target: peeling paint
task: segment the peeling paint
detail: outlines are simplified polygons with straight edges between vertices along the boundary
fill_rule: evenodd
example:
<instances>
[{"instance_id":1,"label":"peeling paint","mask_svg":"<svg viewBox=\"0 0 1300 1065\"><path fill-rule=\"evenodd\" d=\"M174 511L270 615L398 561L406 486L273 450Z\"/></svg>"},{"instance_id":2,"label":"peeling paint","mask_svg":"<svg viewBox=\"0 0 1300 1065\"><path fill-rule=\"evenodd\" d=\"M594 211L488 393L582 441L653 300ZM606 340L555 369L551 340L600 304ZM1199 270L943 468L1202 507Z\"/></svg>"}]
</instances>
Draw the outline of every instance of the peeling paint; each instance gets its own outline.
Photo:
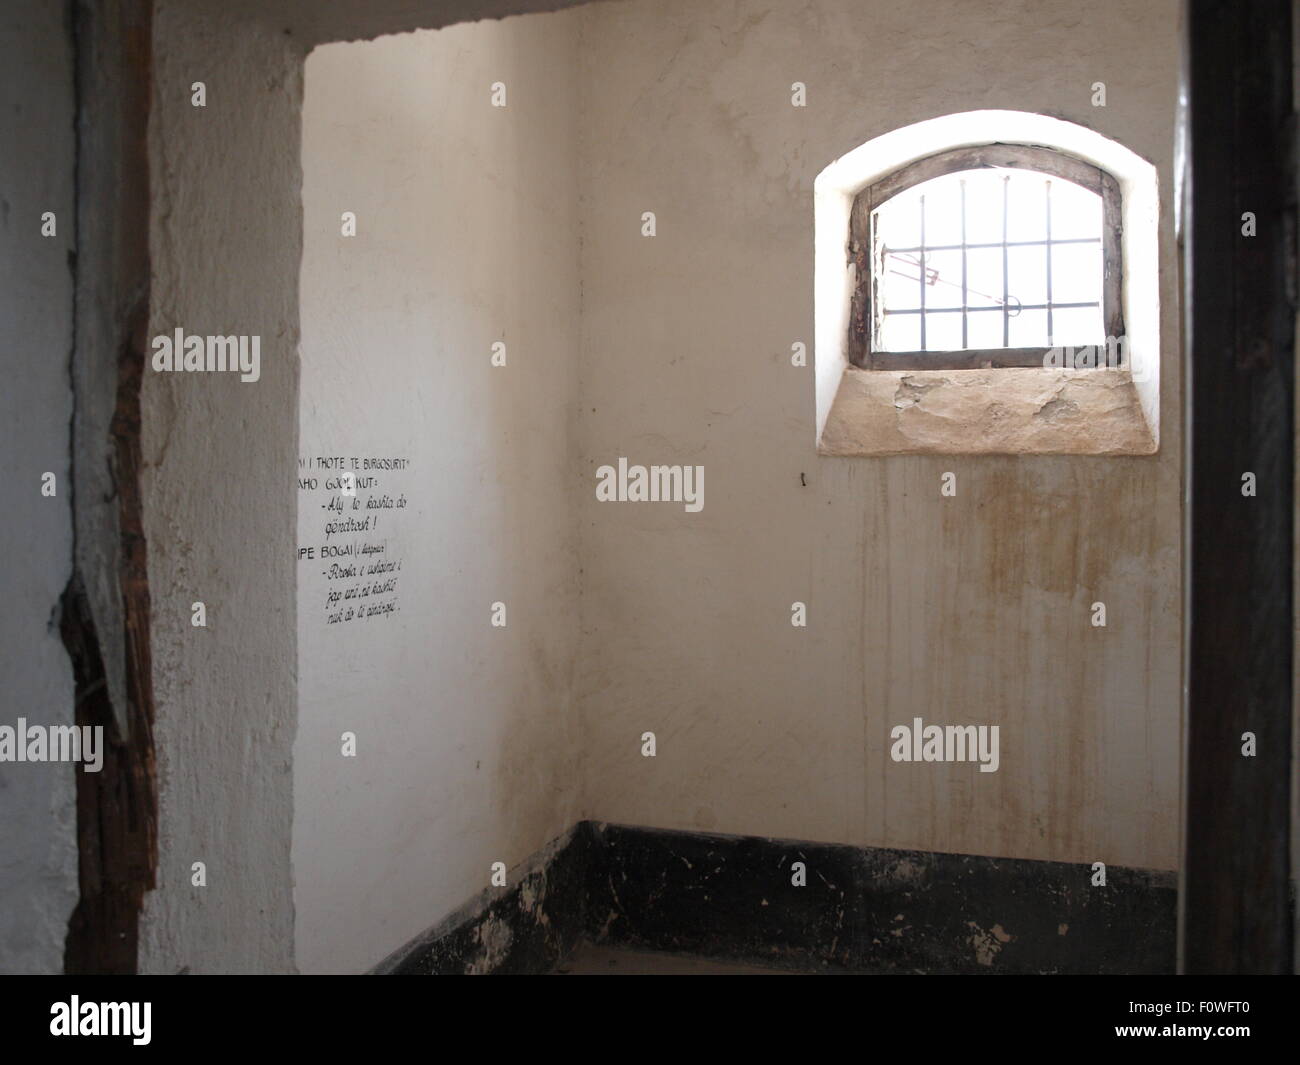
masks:
<instances>
[{"instance_id":1,"label":"peeling paint","mask_svg":"<svg viewBox=\"0 0 1300 1065\"><path fill-rule=\"evenodd\" d=\"M501 965L508 953L513 937L510 927L498 918L490 917L477 930L477 938L483 952L469 964L467 972L471 975L492 973Z\"/></svg>"},{"instance_id":2,"label":"peeling paint","mask_svg":"<svg viewBox=\"0 0 1300 1065\"><path fill-rule=\"evenodd\" d=\"M981 966L992 966L998 954L1002 949L1002 945L994 935L981 929L975 922L967 922L967 926L975 930L973 935L968 940L974 950L976 960Z\"/></svg>"},{"instance_id":3,"label":"peeling paint","mask_svg":"<svg viewBox=\"0 0 1300 1065\"><path fill-rule=\"evenodd\" d=\"M1046 403L1035 412L1034 417L1050 420L1060 420L1079 416L1081 412L1077 403L1063 398L1058 394Z\"/></svg>"},{"instance_id":4,"label":"peeling paint","mask_svg":"<svg viewBox=\"0 0 1300 1065\"><path fill-rule=\"evenodd\" d=\"M920 403L927 393L950 383L946 377L927 379L918 378L911 375L903 375L900 379L894 398L894 407L901 410Z\"/></svg>"}]
</instances>

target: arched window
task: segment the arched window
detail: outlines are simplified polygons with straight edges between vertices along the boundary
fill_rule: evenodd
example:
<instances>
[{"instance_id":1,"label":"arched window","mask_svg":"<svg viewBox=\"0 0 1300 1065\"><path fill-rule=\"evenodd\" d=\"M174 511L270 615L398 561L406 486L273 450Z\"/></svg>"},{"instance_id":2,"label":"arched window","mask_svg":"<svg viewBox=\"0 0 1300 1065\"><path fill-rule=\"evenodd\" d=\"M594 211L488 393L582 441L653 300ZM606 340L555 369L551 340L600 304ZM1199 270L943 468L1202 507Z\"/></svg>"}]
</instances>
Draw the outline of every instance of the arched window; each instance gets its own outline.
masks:
<instances>
[{"instance_id":1,"label":"arched window","mask_svg":"<svg viewBox=\"0 0 1300 1065\"><path fill-rule=\"evenodd\" d=\"M818 453L841 456L916 454L1153 454L1159 449L1162 363L1176 360L1168 316L1161 313L1161 286L1173 287L1161 260L1163 212L1156 166L1127 147L1083 125L1031 112L984 110L941 115L880 133L827 163L814 182L814 399Z\"/></svg>"},{"instance_id":2,"label":"arched window","mask_svg":"<svg viewBox=\"0 0 1300 1065\"><path fill-rule=\"evenodd\" d=\"M1044 366L1053 350L1088 347L1107 355L1079 365L1122 366L1124 328L1122 318L1121 205L1118 181L1100 167L1047 147L994 144L955 149L920 158L861 189L853 199L848 247L854 270L847 353L852 364L865 369L954 369Z\"/></svg>"}]
</instances>

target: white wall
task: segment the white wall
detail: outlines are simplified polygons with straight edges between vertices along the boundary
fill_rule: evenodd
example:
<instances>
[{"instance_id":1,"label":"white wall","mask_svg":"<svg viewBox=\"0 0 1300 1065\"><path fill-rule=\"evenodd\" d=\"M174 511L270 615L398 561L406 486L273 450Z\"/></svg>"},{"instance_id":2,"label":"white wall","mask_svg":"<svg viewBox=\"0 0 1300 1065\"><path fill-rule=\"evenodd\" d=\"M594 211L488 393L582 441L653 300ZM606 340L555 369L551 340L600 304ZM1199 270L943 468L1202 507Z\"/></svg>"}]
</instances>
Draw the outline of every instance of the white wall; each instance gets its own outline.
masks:
<instances>
[{"instance_id":1,"label":"white wall","mask_svg":"<svg viewBox=\"0 0 1300 1065\"><path fill-rule=\"evenodd\" d=\"M358 487L356 518L379 516L379 528L327 540L385 547L359 561L401 562L401 571L355 580L325 575L353 559L303 559L298 566L299 721L294 753L296 963L305 972L362 971L485 887L494 860L514 865L566 829L576 817L579 744L570 713L578 574L570 507L574 461L568 430L578 334L576 22L563 14L518 18L318 48L307 59L303 138L304 249L301 281L302 365L299 449L319 487L299 494L299 545L320 548L331 498L315 456L393 456L411 461L406 471L377 471L378 483ZM326 603L330 589L360 588L392 575L397 594ZM330 613L379 601L396 603L392 614L328 623ZM367 510L367 501L402 493L407 508ZM490 625L491 603L506 603L506 627ZM494 341L506 342L506 367L489 364ZM344 210L357 215L357 236L340 235ZM491 107L492 83L505 83L506 108ZM356 757L340 755L345 730L357 736Z\"/></svg>"},{"instance_id":2,"label":"white wall","mask_svg":"<svg viewBox=\"0 0 1300 1065\"><path fill-rule=\"evenodd\" d=\"M296 715L294 577L298 284L301 209L297 152L301 99L300 45L293 37L242 19L232 5L216 10L197 0L155 5L154 90L150 120L150 253L152 269L150 337L170 333L261 335L261 377L252 385L224 375L145 373L141 391L143 464L141 486L148 551L159 807L157 889L145 896L139 963L143 972L283 972L293 967L290 856L293 739ZM207 85L207 108L193 108L189 86L198 79ZM205 602L208 627L191 627L191 605ZM197 860L207 865L206 887L194 886L191 869Z\"/></svg>"},{"instance_id":3,"label":"white wall","mask_svg":"<svg viewBox=\"0 0 1300 1065\"><path fill-rule=\"evenodd\" d=\"M314 44L447 24L519 10L570 6L572 0L341 0L326 6L310 0L165 0L154 11L154 90L150 122L151 336L182 326L191 332L261 335L262 373L257 384L146 372L142 390L144 508L148 541L159 798L158 889L146 896L141 929L141 967L146 972L280 972L293 968L294 911L291 860L293 745L298 722L296 593L299 289L303 244L301 147L304 61ZM190 604L200 597L209 605L207 630L190 627ZM193 887L190 868L197 859L209 865L207 888ZM205 81L207 108L191 106L190 85Z\"/></svg>"},{"instance_id":4,"label":"white wall","mask_svg":"<svg viewBox=\"0 0 1300 1065\"><path fill-rule=\"evenodd\" d=\"M584 637L580 655L588 816L615 821L960 852L1170 868L1176 864L1179 729L1180 383L1170 203L1161 203L1162 450L1152 458L978 457L819 458L813 451L813 369L790 366L791 343L813 338L813 179L829 162L887 130L944 114L985 108L1040 111L1094 128L1156 164L1162 189L1169 189L1177 68L1176 3L981 2L637 0L585 9L583 27L583 341L579 373ZM699 463L706 467L706 506L696 515L670 505L596 503L594 469L623 455L635 462ZM927 723L1000 725L1001 769L981 775L973 765L896 764L888 758L890 728L919 716ZM791 602L808 604L808 629L791 628ZM939 497L942 472L958 473L958 497ZM641 758L639 736L657 732L658 757ZM640 236L641 212L657 212L658 236ZM1108 627L1089 626L1092 602L1106 602ZM791 107L793 81L807 83L807 108ZM1091 106L1093 82L1107 83L1107 107Z\"/></svg>"},{"instance_id":5,"label":"white wall","mask_svg":"<svg viewBox=\"0 0 1300 1065\"><path fill-rule=\"evenodd\" d=\"M6 146L0 160L0 342L4 384L0 391L0 480L5 486L5 520L0 523L0 556L4 561L4 592L0 618L0 724L69 725L73 719L73 676L58 630L58 601L71 572L70 419L73 405L69 377L73 288L69 258L75 231L73 183L75 157L72 55L62 6L25 1L6 5L0 17L0 142ZM68 919L77 899L75 820L75 767L66 763L0 763L0 973L60 972ZM57 476L57 496L41 495L42 475L48 470ZM56 236L41 236L41 214L56 213Z\"/></svg>"},{"instance_id":6,"label":"white wall","mask_svg":"<svg viewBox=\"0 0 1300 1065\"><path fill-rule=\"evenodd\" d=\"M1162 277L1162 444L1154 458L984 458L963 463L960 509L936 510L941 459L818 459L812 451L813 371L788 366L789 343L812 336L812 179L834 157L895 126L974 107L1040 110L1094 127L1156 163L1168 188L1176 49L1176 4L956 3L693 3L632 0L582 9L578 98L583 323L566 472L571 524L579 538L583 609L548 636L538 661L580 621L582 728L559 753L551 717L513 713L510 763L536 772L528 788L501 791L507 821L527 794L544 813L519 815L514 862L585 781L579 815L665 825L1171 867L1175 860L1180 428L1174 278ZM292 966L294 918L289 866L297 699L295 593L299 271L303 232L300 159L303 58L311 44L528 7L562 6L563 0L357 0L347 3L169 0L156 9L154 110L151 125L153 331L261 333L263 377L255 386L146 375L143 398L160 794L160 889L148 897L141 956L148 971L281 970ZM934 721L1003 723L1003 770L980 778L886 762L887 727L918 710ZM638 461L703 461L709 469L706 510L594 504L593 470L623 453ZM494 798L481 783L465 833L416 916L405 898L393 911L422 928L482 885L482 858L509 834L486 826ZM522 400L527 360L513 343L506 385L467 395L480 427L509 423L517 451L537 451L528 419L558 417ZM1107 600L1112 622L1101 638L1082 621L1095 596ZM791 600L808 601L813 625L794 642L787 619ZM565 603L572 558L557 548L548 568ZM203 893L189 887L190 863L203 857L216 872ZM187 624L193 598L209 602L209 629L199 636ZM527 559L533 530L523 522L506 560ZM196 112L183 88L206 79L210 106ZM659 758L639 758L642 730L660 731ZM527 296L509 256L499 266L506 290ZM523 507L551 543L560 535L540 507ZM477 334L462 371L488 373ZM789 108L791 81L808 82L809 108ZM476 640L485 592L456 638ZM641 211L658 211L659 237L639 237ZM507 641L532 638L513 603ZM1090 108L1090 84L1106 80L1110 106ZM486 553L468 552L475 579L488 573ZM427 117L454 86L439 77ZM1167 203L1162 206L1165 263L1171 262ZM467 666L457 675L482 692L482 677Z\"/></svg>"}]
</instances>

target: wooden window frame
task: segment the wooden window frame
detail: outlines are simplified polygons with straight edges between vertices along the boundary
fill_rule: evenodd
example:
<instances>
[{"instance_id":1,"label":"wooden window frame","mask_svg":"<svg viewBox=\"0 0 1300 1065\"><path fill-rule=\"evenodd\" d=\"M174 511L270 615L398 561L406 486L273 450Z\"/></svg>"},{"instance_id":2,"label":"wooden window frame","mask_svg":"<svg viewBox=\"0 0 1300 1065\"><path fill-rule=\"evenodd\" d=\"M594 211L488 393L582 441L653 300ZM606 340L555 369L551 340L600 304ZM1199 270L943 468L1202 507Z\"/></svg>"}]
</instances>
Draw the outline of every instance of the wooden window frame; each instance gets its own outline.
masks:
<instances>
[{"instance_id":1,"label":"wooden window frame","mask_svg":"<svg viewBox=\"0 0 1300 1065\"><path fill-rule=\"evenodd\" d=\"M1053 349L1045 347L896 352L873 351L873 343L878 330L876 289L880 273L871 218L876 208L908 188L949 173L986 168L1007 168L1063 178L1100 196L1102 201L1103 321L1108 339L1124 337L1122 305L1121 196L1117 179L1099 167L1053 149L1035 146L996 144L954 149L919 159L859 191L854 200L850 218L848 261L855 267L847 353L852 366L871 370L964 369L1025 367L1043 367L1045 356ZM1092 360L1094 364L1106 369L1106 358ZM1118 354L1124 359L1123 345L1118 345Z\"/></svg>"}]
</instances>

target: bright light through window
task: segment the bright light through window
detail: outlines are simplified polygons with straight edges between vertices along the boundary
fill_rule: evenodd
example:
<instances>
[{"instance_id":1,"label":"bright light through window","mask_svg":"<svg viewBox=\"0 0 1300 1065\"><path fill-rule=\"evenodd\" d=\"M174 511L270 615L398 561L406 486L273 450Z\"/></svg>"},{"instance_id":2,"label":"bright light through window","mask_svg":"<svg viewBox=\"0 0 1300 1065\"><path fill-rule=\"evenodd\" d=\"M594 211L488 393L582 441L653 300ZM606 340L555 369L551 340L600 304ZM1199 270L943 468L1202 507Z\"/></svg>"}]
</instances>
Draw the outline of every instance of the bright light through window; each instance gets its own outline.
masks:
<instances>
[{"instance_id":1,"label":"bright light through window","mask_svg":"<svg viewBox=\"0 0 1300 1065\"><path fill-rule=\"evenodd\" d=\"M1104 344L1103 303L1103 209L1101 196L1060 177L1031 171L993 167L949 173L917 184L884 201L872 214L876 313L874 350L886 352L932 352Z\"/></svg>"}]
</instances>

